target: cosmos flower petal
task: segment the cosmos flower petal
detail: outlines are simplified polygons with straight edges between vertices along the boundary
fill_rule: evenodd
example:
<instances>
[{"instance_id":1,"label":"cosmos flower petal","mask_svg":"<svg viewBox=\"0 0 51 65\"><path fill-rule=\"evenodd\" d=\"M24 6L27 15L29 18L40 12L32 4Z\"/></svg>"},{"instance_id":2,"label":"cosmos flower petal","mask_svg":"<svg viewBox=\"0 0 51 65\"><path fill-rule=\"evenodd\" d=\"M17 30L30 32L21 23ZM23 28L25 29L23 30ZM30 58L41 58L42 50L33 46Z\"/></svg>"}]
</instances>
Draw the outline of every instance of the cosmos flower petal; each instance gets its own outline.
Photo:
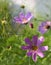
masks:
<instances>
[{"instance_id":1,"label":"cosmos flower petal","mask_svg":"<svg viewBox=\"0 0 51 65\"><path fill-rule=\"evenodd\" d=\"M49 21L47 21L47 24L51 26L51 22Z\"/></svg>"},{"instance_id":2,"label":"cosmos flower petal","mask_svg":"<svg viewBox=\"0 0 51 65\"><path fill-rule=\"evenodd\" d=\"M46 22L42 22L41 25L42 26L46 25Z\"/></svg>"},{"instance_id":3,"label":"cosmos flower petal","mask_svg":"<svg viewBox=\"0 0 51 65\"><path fill-rule=\"evenodd\" d=\"M43 34L48 30L46 29L45 29L41 26L39 26L39 32Z\"/></svg>"},{"instance_id":4,"label":"cosmos flower petal","mask_svg":"<svg viewBox=\"0 0 51 65\"><path fill-rule=\"evenodd\" d=\"M26 50L30 49L30 46L22 46L20 47L24 50Z\"/></svg>"},{"instance_id":5,"label":"cosmos flower petal","mask_svg":"<svg viewBox=\"0 0 51 65\"><path fill-rule=\"evenodd\" d=\"M42 59L44 57L44 53L43 55L42 51L38 50L37 53Z\"/></svg>"},{"instance_id":6,"label":"cosmos flower petal","mask_svg":"<svg viewBox=\"0 0 51 65\"><path fill-rule=\"evenodd\" d=\"M42 44L44 41L44 37L42 36L40 36L37 42L38 43L37 46L41 46L39 45Z\"/></svg>"},{"instance_id":7,"label":"cosmos flower petal","mask_svg":"<svg viewBox=\"0 0 51 65\"><path fill-rule=\"evenodd\" d=\"M31 56L32 55L32 51L28 51L30 52L27 52L27 56Z\"/></svg>"},{"instance_id":8,"label":"cosmos flower petal","mask_svg":"<svg viewBox=\"0 0 51 65\"><path fill-rule=\"evenodd\" d=\"M22 19L22 21L25 17L25 16L23 12L20 12L19 15L20 19Z\"/></svg>"},{"instance_id":9,"label":"cosmos flower petal","mask_svg":"<svg viewBox=\"0 0 51 65\"><path fill-rule=\"evenodd\" d=\"M25 16L25 18L28 20L26 21L30 21L30 20L33 16L29 11Z\"/></svg>"},{"instance_id":10,"label":"cosmos flower petal","mask_svg":"<svg viewBox=\"0 0 51 65\"><path fill-rule=\"evenodd\" d=\"M42 36L40 36L39 39L41 42L44 42L44 37Z\"/></svg>"},{"instance_id":11,"label":"cosmos flower petal","mask_svg":"<svg viewBox=\"0 0 51 65\"><path fill-rule=\"evenodd\" d=\"M32 53L32 58L35 63L37 60L37 56L36 58L37 54L36 53Z\"/></svg>"},{"instance_id":12,"label":"cosmos flower petal","mask_svg":"<svg viewBox=\"0 0 51 65\"><path fill-rule=\"evenodd\" d=\"M33 35L32 41L35 46L37 46L38 36L36 34L34 37Z\"/></svg>"},{"instance_id":13,"label":"cosmos flower petal","mask_svg":"<svg viewBox=\"0 0 51 65\"><path fill-rule=\"evenodd\" d=\"M14 22L19 23L21 23L23 21L17 16L14 17Z\"/></svg>"},{"instance_id":14,"label":"cosmos flower petal","mask_svg":"<svg viewBox=\"0 0 51 65\"><path fill-rule=\"evenodd\" d=\"M47 51L48 50L48 46L43 46L39 48L41 51Z\"/></svg>"},{"instance_id":15,"label":"cosmos flower petal","mask_svg":"<svg viewBox=\"0 0 51 65\"><path fill-rule=\"evenodd\" d=\"M25 38L25 42L30 45L32 45L32 43L30 39L29 38Z\"/></svg>"}]
</instances>

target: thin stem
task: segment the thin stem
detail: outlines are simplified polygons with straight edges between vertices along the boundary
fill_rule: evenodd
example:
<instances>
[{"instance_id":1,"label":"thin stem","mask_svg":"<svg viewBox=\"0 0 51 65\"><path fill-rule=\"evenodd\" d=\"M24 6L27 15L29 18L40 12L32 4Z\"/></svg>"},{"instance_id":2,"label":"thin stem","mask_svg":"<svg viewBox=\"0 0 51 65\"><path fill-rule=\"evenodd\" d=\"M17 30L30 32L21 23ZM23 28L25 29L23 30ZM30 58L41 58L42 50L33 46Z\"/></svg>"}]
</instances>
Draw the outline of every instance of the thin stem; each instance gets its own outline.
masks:
<instances>
[{"instance_id":1,"label":"thin stem","mask_svg":"<svg viewBox=\"0 0 51 65\"><path fill-rule=\"evenodd\" d=\"M29 65L31 65L30 62L30 56L29 59Z\"/></svg>"}]
</instances>

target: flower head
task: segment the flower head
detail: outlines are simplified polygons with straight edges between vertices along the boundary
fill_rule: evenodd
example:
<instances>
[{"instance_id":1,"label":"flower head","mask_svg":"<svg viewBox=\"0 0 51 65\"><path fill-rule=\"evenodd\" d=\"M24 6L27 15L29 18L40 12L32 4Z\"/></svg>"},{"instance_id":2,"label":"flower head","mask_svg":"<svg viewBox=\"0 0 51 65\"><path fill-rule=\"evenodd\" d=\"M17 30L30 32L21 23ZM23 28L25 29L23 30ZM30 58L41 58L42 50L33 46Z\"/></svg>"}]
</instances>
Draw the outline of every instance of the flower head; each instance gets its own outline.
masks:
<instances>
[{"instance_id":1,"label":"flower head","mask_svg":"<svg viewBox=\"0 0 51 65\"><path fill-rule=\"evenodd\" d=\"M47 22L42 22L40 26L39 27L39 31L43 34L49 29L51 28L51 22L49 21L45 21Z\"/></svg>"},{"instance_id":2,"label":"flower head","mask_svg":"<svg viewBox=\"0 0 51 65\"><path fill-rule=\"evenodd\" d=\"M39 39L37 35L34 36L33 37L31 41L29 38L24 39L26 40L25 41L27 44L27 46L22 46L22 47L23 50L27 50L27 54L28 56L32 56L33 61L35 61L36 63L37 59L37 55L39 55L42 59L44 56L43 51L47 51L48 50L48 46L41 46L42 42L43 44L44 38L42 35Z\"/></svg>"},{"instance_id":3,"label":"flower head","mask_svg":"<svg viewBox=\"0 0 51 65\"><path fill-rule=\"evenodd\" d=\"M25 15L24 13L20 12L19 17L17 16L14 17L14 21L17 23L24 24L28 23L32 17L33 17L31 13L29 12Z\"/></svg>"},{"instance_id":4,"label":"flower head","mask_svg":"<svg viewBox=\"0 0 51 65\"><path fill-rule=\"evenodd\" d=\"M30 23L29 27L30 25L30 28L34 28L34 27L33 23Z\"/></svg>"}]
</instances>

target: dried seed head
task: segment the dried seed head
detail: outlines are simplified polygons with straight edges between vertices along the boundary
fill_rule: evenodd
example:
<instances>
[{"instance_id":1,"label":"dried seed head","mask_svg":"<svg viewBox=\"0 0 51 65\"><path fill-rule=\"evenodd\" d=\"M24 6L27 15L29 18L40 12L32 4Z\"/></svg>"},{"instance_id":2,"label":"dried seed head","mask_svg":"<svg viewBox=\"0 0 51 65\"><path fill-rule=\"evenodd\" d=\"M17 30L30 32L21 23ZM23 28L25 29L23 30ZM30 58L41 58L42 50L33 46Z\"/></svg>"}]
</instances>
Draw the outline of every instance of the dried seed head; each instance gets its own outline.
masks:
<instances>
[{"instance_id":1,"label":"dried seed head","mask_svg":"<svg viewBox=\"0 0 51 65\"><path fill-rule=\"evenodd\" d=\"M20 5L22 6L20 7L24 9L26 7L24 5Z\"/></svg>"}]
</instances>

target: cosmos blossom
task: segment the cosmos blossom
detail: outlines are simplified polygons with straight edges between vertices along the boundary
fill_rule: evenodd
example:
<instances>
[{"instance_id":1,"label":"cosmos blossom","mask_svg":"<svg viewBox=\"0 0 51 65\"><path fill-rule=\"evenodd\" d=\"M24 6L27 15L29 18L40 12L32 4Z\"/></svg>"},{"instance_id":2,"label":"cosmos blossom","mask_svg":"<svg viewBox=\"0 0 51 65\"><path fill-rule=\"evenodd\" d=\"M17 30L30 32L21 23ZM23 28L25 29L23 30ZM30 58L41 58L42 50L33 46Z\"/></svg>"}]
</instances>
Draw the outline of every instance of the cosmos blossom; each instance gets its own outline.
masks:
<instances>
[{"instance_id":1,"label":"cosmos blossom","mask_svg":"<svg viewBox=\"0 0 51 65\"><path fill-rule=\"evenodd\" d=\"M37 55L39 55L42 59L44 56L43 51L47 51L48 50L48 46L41 46L41 45L44 41L44 37L42 35L39 39L37 35L36 35L34 36L33 37L31 41L29 38L24 39L26 40L25 41L27 44L27 46L24 46L20 47L24 50L27 50L27 54L26 52L27 56L32 56L33 61L36 62L37 60Z\"/></svg>"},{"instance_id":2,"label":"cosmos blossom","mask_svg":"<svg viewBox=\"0 0 51 65\"><path fill-rule=\"evenodd\" d=\"M30 21L33 16L29 11L25 16L25 14L21 12L20 11L19 16L15 16L14 19L15 22L18 23L22 24L26 24Z\"/></svg>"},{"instance_id":3,"label":"cosmos blossom","mask_svg":"<svg viewBox=\"0 0 51 65\"><path fill-rule=\"evenodd\" d=\"M43 35L46 31L47 33L47 30L51 28L51 22L49 21L45 21L47 22L42 22L40 25L38 31L39 29L39 33L40 31Z\"/></svg>"}]
</instances>

